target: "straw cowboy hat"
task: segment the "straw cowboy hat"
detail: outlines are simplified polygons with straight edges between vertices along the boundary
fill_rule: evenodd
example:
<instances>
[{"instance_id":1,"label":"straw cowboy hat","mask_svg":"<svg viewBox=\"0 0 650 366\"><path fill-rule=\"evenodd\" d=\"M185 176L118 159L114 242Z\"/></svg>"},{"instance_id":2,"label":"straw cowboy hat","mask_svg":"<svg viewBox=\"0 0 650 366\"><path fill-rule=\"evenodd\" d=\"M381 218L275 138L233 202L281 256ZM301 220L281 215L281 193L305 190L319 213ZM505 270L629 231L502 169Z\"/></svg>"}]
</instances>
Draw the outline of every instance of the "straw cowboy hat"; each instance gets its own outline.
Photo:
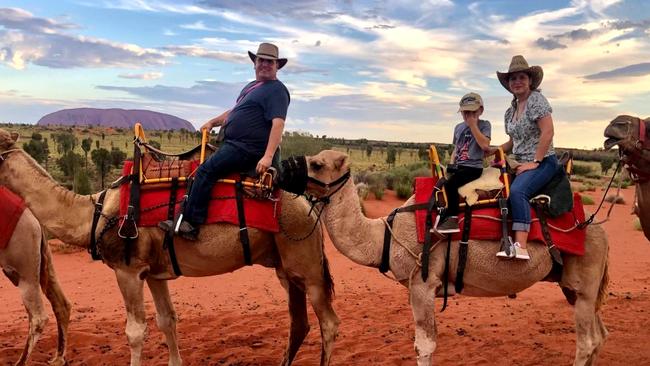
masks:
<instances>
[{"instance_id":1,"label":"straw cowboy hat","mask_svg":"<svg viewBox=\"0 0 650 366\"><path fill-rule=\"evenodd\" d=\"M510 74L517 72L524 72L528 75L531 80L531 84L530 89L533 90L537 89L541 83L543 78L543 69L539 66L530 66L523 56L517 55L512 57L511 63L507 72L501 72L497 71L497 76L500 82L504 87L506 89L512 93L509 87L509 80Z\"/></svg>"},{"instance_id":2,"label":"straw cowboy hat","mask_svg":"<svg viewBox=\"0 0 650 366\"><path fill-rule=\"evenodd\" d=\"M251 53L253 52L248 51L249 56L254 63L257 57L264 58L262 59L277 60L278 62L278 69L281 69L287 62L287 58L278 58L279 52L277 46L269 43L261 43L258 48L257 54Z\"/></svg>"}]
</instances>

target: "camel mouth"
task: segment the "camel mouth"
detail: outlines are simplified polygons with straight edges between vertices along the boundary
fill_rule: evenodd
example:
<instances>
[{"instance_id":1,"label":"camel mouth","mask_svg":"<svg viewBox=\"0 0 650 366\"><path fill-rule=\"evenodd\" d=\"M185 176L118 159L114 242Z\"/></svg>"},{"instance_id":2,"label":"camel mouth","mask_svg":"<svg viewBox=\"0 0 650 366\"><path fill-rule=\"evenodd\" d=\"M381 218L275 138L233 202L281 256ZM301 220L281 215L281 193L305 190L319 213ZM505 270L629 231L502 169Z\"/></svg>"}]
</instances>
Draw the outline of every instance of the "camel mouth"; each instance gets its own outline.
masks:
<instances>
[{"instance_id":1,"label":"camel mouth","mask_svg":"<svg viewBox=\"0 0 650 366\"><path fill-rule=\"evenodd\" d=\"M604 148L605 150L609 150L620 143L621 141L620 139L609 137L611 138L607 138L604 143Z\"/></svg>"},{"instance_id":2,"label":"camel mouth","mask_svg":"<svg viewBox=\"0 0 650 366\"><path fill-rule=\"evenodd\" d=\"M308 175L306 160L305 156L292 156L281 162L281 169L276 182L280 188L288 192L298 195L304 194L306 189L307 189Z\"/></svg>"}]
</instances>

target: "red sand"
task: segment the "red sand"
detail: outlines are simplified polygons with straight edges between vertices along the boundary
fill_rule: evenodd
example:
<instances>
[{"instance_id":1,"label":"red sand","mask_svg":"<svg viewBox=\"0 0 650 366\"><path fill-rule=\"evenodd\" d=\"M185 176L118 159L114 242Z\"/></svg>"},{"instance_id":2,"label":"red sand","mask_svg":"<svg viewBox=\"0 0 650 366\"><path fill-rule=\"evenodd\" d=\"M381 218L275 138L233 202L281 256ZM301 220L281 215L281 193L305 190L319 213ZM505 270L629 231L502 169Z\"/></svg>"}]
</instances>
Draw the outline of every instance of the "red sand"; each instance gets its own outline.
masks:
<instances>
[{"instance_id":1,"label":"red sand","mask_svg":"<svg viewBox=\"0 0 650 366\"><path fill-rule=\"evenodd\" d=\"M256 266L225 275L205 278L183 278L169 283L180 320L178 324L179 341L185 365L276 365L281 360L288 332L288 317L284 293L271 270ZM572 307L568 305L556 284L540 283L518 295L516 299L498 298L490 299L455 296L444 314L437 313L439 329L438 344L435 360L437 365L566 365L572 363L575 350L575 336ZM405 288L380 275L377 270L357 265L338 253L328 240L326 244L337 292L334 306L342 321L332 361L332 365L415 365L413 346L413 322ZM650 365L650 348L646 345L650 334L650 245L641 232L633 229L630 211L633 189L623 191L628 205L615 207L611 221L604 224L610 240L610 298L604 309L604 320L610 334L599 359L601 365ZM92 262L86 253L54 255L55 265L63 288L73 305L68 358L70 365L104 365L129 364L129 350L124 332L125 314L121 298L112 271L100 262ZM0 294L3 310L0 314L0 365L12 365L19 355L27 329L27 319L18 292L4 276L0 276ZM167 365L167 350L155 325L154 307L147 291L146 307L149 332L144 348L144 365ZM315 316L310 310L311 332L298 354L295 365L318 365L320 350L319 331ZM50 322L34 353L31 364L44 365L54 352L56 337L54 318L50 310ZM389 191L382 201L369 200L364 203L370 217L385 215L401 202ZM601 191L590 195L600 200ZM586 208L595 211L595 205Z\"/></svg>"}]
</instances>

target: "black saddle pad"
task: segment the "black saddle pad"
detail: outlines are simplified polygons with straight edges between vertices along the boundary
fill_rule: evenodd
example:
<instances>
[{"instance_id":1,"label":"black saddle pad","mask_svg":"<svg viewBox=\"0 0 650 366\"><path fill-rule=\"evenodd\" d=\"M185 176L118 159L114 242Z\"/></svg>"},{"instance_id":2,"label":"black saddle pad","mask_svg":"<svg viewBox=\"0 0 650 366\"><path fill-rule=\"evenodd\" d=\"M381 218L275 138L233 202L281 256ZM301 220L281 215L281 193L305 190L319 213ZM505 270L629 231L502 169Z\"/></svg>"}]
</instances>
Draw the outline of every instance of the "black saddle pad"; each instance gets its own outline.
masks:
<instances>
[{"instance_id":1,"label":"black saddle pad","mask_svg":"<svg viewBox=\"0 0 650 366\"><path fill-rule=\"evenodd\" d=\"M573 194L571 188L569 179L562 165L558 165L556 173L549 183L540 190L537 194L541 194L548 195L551 199L547 214L552 217L556 217L573 209Z\"/></svg>"}]
</instances>

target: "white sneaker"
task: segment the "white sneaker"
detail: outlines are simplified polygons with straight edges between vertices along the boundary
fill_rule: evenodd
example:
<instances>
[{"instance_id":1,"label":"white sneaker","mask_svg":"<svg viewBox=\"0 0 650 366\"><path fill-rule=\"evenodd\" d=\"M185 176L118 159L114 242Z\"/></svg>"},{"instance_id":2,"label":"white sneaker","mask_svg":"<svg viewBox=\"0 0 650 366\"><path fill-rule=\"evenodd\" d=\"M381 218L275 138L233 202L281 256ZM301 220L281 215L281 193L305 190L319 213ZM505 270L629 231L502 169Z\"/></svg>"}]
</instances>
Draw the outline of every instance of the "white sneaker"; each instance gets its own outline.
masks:
<instances>
[{"instance_id":1,"label":"white sneaker","mask_svg":"<svg viewBox=\"0 0 650 366\"><path fill-rule=\"evenodd\" d=\"M514 258L516 254L515 250L513 246L511 246L510 249L510 254L507 254L505 250L500 251L495 255L500 258L509 259Z\"/></svg>"},{"instance_id":2,"label":"white sneaker","mask_svg":"<svg viewBox=\"0 0 650 366\"><path fill-rule=\"evenodd\" d=\"M515 251L515 257L516 259L525 260L530 260L530 257L527 251L527 249L521 247L520 243L515 241L514 245Z\"/></svg>"}]
</instances>

